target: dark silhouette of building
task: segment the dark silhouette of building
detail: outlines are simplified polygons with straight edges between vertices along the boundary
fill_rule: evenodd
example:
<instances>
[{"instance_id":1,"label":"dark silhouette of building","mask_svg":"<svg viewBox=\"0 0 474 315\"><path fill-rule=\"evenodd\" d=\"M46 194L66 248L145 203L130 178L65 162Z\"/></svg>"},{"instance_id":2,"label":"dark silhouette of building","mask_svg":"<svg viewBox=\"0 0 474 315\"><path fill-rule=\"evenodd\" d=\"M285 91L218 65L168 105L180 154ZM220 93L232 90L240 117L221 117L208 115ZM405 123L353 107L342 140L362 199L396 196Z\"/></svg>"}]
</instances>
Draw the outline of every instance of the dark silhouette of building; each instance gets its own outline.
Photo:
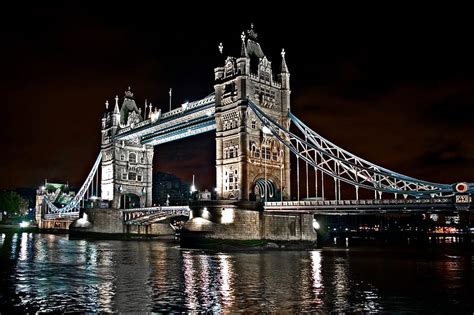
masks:
<instances>
[{"instance_id":1,"label":"dark silhouette of building","mask_svg":"<svg viewBox=\"0 0 474 315\"><path fill-rule=\"evenodd\" d=\"M152 193L154 205L167 205L171 206L178 205L183 205L188 204L190 195L190 184L183 181L175 175L170 173L162 172L155 172L153 176L153 193Z\"/></svg>"}]
</instances>

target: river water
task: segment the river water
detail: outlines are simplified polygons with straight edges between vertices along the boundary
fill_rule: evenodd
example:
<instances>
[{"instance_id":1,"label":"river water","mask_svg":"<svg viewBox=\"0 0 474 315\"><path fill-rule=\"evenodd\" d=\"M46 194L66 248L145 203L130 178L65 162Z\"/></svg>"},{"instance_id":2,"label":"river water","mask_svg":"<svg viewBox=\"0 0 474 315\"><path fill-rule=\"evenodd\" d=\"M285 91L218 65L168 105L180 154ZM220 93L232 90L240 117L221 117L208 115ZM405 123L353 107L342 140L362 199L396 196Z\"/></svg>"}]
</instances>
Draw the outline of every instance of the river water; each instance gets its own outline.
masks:
<instances>
[{"instance_id":1,"label":"river water","mask_svg":"<svg viewBox=\"0 0 474 315\"><path fill-rule=\"evenodd\" d=\"M26 233L10 234L0 233L0 313L5 312L180 312L206 311L214 313L243 311L250 312L373 312L474 313L474 252L470 250L444 250L422 249L411 246L402 249L377 246L361 248L326 248L309 251L278 251L232 252L228 253L182 249L175 243L158 241L100 241L70 240L64 235Z\"/></svg>"}]
</instances>

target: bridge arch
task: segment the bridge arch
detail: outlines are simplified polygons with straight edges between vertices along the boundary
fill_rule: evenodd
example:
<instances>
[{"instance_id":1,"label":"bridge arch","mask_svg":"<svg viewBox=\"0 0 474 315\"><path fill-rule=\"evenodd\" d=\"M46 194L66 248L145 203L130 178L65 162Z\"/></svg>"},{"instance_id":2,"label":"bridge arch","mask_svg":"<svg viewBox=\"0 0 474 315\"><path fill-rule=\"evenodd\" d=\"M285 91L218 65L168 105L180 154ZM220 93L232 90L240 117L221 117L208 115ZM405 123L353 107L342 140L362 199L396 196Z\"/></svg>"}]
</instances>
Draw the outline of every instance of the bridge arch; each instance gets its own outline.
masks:
<instances>
[{"instance_id":1,"label":"bridge arch","mask_svg":"<svg viewBox=\"0 0 474 315\"><path fill-rule=\"evenodd\" d=\"M252 193L255 198L256 201L262 201L266 200L268 201L276 199L278 191L276 186L274 183L274 181L268 178L259 178L254 182L253 186ZM265 197L266 194L266 199Z\"/></svg>"}]
</instances>

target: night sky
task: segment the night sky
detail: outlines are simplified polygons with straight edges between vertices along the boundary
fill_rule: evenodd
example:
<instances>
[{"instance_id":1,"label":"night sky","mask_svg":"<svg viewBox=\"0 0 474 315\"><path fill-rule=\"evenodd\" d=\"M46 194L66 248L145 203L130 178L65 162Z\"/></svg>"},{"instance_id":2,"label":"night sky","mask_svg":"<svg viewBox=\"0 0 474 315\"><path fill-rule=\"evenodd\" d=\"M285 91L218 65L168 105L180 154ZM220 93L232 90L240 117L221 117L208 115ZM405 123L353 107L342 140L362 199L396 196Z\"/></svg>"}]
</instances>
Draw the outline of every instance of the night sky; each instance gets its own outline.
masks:
<instances>
[{"instance_id":1,"label":"night sky","mask_svg":"<svg viewBox=\"0 0 474 315\"><path fill-rule=\"evenodd\" d=\"M242 11L235 7L219 6L219 13L186 7L136 7L115 2L100 7L96 4L85 5L69 2L61 7L2 7L0 60L2 99L0 189L40 186L44 179L81 185L100 150L100 124L106 99L113 104L116 93L121 97L130 84L139 108L147 100L167 112L169 87L173 87L173 105L201 98L213 92L213 67L222 65L226 55L238 56L240 49L240 33L254 23L263 49L276 69L280 64L280 50L285 47L292 87L292 111L316 131L345 149L379 165L420 179L450 183L463 180L474 182L474 136L473 113L474 100L473 23L468 11L462 8L442 8L437 12L430 12L425 8L416 13L410 8L371 8L379 12L303 7L288 9L279 4L276 9L266 10L253 6ZM155 147L155 169L171 172L188 181L196 174L197 186L211 188L215 180L215 154L213 133ZM224 42L224 57L218 54L218 42Z\"/></svg>"}]
</instances>

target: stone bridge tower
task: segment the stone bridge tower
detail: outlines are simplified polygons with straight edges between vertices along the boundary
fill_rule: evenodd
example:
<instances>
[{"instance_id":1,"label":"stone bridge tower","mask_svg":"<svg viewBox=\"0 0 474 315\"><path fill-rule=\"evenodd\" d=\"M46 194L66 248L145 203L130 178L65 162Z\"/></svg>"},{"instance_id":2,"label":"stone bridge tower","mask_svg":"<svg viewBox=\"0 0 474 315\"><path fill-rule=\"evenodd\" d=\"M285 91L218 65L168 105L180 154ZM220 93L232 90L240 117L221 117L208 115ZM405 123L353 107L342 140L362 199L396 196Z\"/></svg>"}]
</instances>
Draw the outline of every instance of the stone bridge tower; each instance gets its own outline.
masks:
<instances>
[{"instance_id":1,"label":"stone bridge tower","mask_svg":"<svg viewBox=\"0 0 474 315\"><path fill-rule=\"evenodd\" d=\"M251 29L241 35L242 43L240 57L227 57L224 66L215 68L216 144L216 178L218 199L259 200L271 200L290 199L290 150L271 135L264 132L263 126L247 104L250 99L267 114L284 126L289 127L290 93L289 74L285 59L285 51L281 52L282 60L278 75L274 76L271 62L264 53L259 43L252 24ZM223 52L222 43L219 48Z\"/></svg>"},{"instance_id":2,"label":"stone bridge tower","mask_svg":"<svg viewBox=\"0 0 474 315\"><path fill-rule=\"evenodd\" d=\"M152 206L152 168L154 151L152 146L146 145L142 145L139 138L132 140L114 140L114 137L120 129L132 127L143 120L141 113L134 100L133 95L129 88L125 93L122 105L119 109L119 99L116 95L114 108L112 112L107 111L102 120L102 166L101 194L103 200L111 201L112 208L135 208L148 206ZM108 108L108 101L105 106Z\"/></svg>"}]
</instances>

